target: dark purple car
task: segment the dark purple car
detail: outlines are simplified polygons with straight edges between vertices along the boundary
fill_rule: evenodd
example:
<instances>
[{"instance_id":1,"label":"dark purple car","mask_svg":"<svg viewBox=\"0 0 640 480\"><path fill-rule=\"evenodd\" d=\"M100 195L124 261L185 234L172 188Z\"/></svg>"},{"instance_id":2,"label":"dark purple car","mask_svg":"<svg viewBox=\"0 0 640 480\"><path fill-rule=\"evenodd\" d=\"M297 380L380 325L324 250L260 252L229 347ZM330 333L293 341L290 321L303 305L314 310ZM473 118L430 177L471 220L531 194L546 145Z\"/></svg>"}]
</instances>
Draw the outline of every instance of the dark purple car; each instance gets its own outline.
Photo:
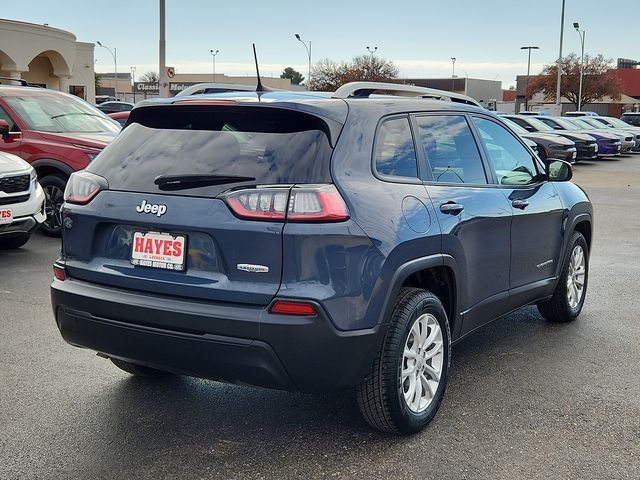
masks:
<instances>
[{"instance_id":1,"label":"dark purple car","mask_svg":"<svg viewBox=\"0 0 640 480\"><path fill-rule=\"evenodd\" d=\"M591 130L582 130L571 120L559 117L553 117L541 116L536 118L549 126L557 130L561 130L574 131L579 130L583 133L587 133L596 139L598 150L597 149L598 157L611 156L620 154L622 147L622 143L619 136L608 132L595 129Z\"/></svg>"}]
</instances>

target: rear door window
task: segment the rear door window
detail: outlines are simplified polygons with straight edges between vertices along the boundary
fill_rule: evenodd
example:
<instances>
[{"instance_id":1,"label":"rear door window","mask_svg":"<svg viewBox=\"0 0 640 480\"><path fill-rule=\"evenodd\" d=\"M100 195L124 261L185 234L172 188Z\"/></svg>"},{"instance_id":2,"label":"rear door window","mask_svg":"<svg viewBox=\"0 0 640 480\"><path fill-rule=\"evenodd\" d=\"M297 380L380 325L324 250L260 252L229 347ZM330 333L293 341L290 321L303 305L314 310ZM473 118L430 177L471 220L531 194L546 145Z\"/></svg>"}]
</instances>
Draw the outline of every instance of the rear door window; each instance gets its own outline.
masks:
<instances>
[{"instance_id":1,"label":"rear door window","mask_svg":"<svg viewBox=\"0 0 640 480\"><path fill-rule=\"evenodd\" d=\"M416 178L418 176L417 163L417 158L411 128L407 117L387 119L380 126L376 140L375 155L375 166L377 173L387 176L408 177Z\"/></svg>"},{"instance_id":2,"label":"rear door window","mask_svg":"<svg viewBox=\"0 0 640 480\"><path fill-rule=\"evenodd\" d=\"M430 167L433 180L437 182L448 183L487 184L487 178L479 151L470 128L463 115L430 115L417 117L418 133L419 140Z\"/></svg>"}]
</instances>

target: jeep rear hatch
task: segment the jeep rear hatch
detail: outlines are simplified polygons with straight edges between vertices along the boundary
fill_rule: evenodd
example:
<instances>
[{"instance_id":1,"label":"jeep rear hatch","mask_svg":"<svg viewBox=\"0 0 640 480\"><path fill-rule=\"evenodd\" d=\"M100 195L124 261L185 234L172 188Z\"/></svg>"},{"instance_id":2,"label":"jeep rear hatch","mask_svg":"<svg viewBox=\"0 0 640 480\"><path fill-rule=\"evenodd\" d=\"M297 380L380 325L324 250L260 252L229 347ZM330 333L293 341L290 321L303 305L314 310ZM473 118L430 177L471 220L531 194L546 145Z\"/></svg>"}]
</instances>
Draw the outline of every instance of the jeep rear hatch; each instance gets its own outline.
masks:
<instances>
[{"instance_id":1,"label":"jeep rear hatch","mask_svg":"<svg viewBox=\"0 0 640 480\"><path fill-rule=\"evenodd\" d=\"M209 300L264 305L269 303L280 287L282 264L282 231L286 221L338 221L346 219L346 207L331 182L330 167L331 149L327 124L317 116L286 109L214 104L210 105L180 105L142 108L121 133L84 172L73 176L66 193L67 203L63 215L73 221L73 228L65 228L64 239L67 273L72 277L122 288Z\"/></svg>"}]
</instances>

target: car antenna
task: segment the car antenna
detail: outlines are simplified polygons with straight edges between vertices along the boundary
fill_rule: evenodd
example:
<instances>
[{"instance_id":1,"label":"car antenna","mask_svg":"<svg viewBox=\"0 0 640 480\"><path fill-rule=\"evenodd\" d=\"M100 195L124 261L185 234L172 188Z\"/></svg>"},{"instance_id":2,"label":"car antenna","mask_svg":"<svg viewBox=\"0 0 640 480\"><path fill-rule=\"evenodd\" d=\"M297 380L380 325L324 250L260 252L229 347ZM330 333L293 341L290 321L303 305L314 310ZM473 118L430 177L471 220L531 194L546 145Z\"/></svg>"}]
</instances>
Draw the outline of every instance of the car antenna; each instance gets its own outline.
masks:
<instances>
[{"instance_id":1,"label":"car antenna","mask_svg":"<svg viewBox=\"0 0 640 480\"><path fill-rule=\"evenodd\" d=\"M256 68L257 82L256 92L265 92L272 91L270 88L263 86L260 75L258 63L256 49L255 44L254 42L253 47L254 59Z\"/></svg>"}]
</instances>

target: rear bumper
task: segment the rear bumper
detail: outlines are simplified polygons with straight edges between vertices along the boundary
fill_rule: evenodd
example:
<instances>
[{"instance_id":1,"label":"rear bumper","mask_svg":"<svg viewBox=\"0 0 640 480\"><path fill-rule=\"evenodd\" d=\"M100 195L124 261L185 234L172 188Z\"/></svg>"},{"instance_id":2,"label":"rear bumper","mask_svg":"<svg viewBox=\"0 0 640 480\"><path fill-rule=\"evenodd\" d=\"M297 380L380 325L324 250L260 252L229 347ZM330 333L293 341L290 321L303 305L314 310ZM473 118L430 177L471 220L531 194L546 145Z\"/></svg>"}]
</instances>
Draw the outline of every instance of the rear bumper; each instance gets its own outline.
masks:
<instances>
[{"instance_id":1,"label":"rear bumper","mask_svg":"<svg viewBox=\"0 0 640 480\"><path fill-rule=\"evenodd\" d=\"M364 378L377 354L385 327L347 332L336 330L320 305L316 305L319 315L315 317L300 317L270 314L266 308L192 301L115 289L70 279L63 281L55 280L51 286L52 304L57 325L64 340L73 345L90 349L108 356L177 373L233 383L257 385L263 387L312 393L335 391L355 386Z\"/></svg>"}]
</instances>

